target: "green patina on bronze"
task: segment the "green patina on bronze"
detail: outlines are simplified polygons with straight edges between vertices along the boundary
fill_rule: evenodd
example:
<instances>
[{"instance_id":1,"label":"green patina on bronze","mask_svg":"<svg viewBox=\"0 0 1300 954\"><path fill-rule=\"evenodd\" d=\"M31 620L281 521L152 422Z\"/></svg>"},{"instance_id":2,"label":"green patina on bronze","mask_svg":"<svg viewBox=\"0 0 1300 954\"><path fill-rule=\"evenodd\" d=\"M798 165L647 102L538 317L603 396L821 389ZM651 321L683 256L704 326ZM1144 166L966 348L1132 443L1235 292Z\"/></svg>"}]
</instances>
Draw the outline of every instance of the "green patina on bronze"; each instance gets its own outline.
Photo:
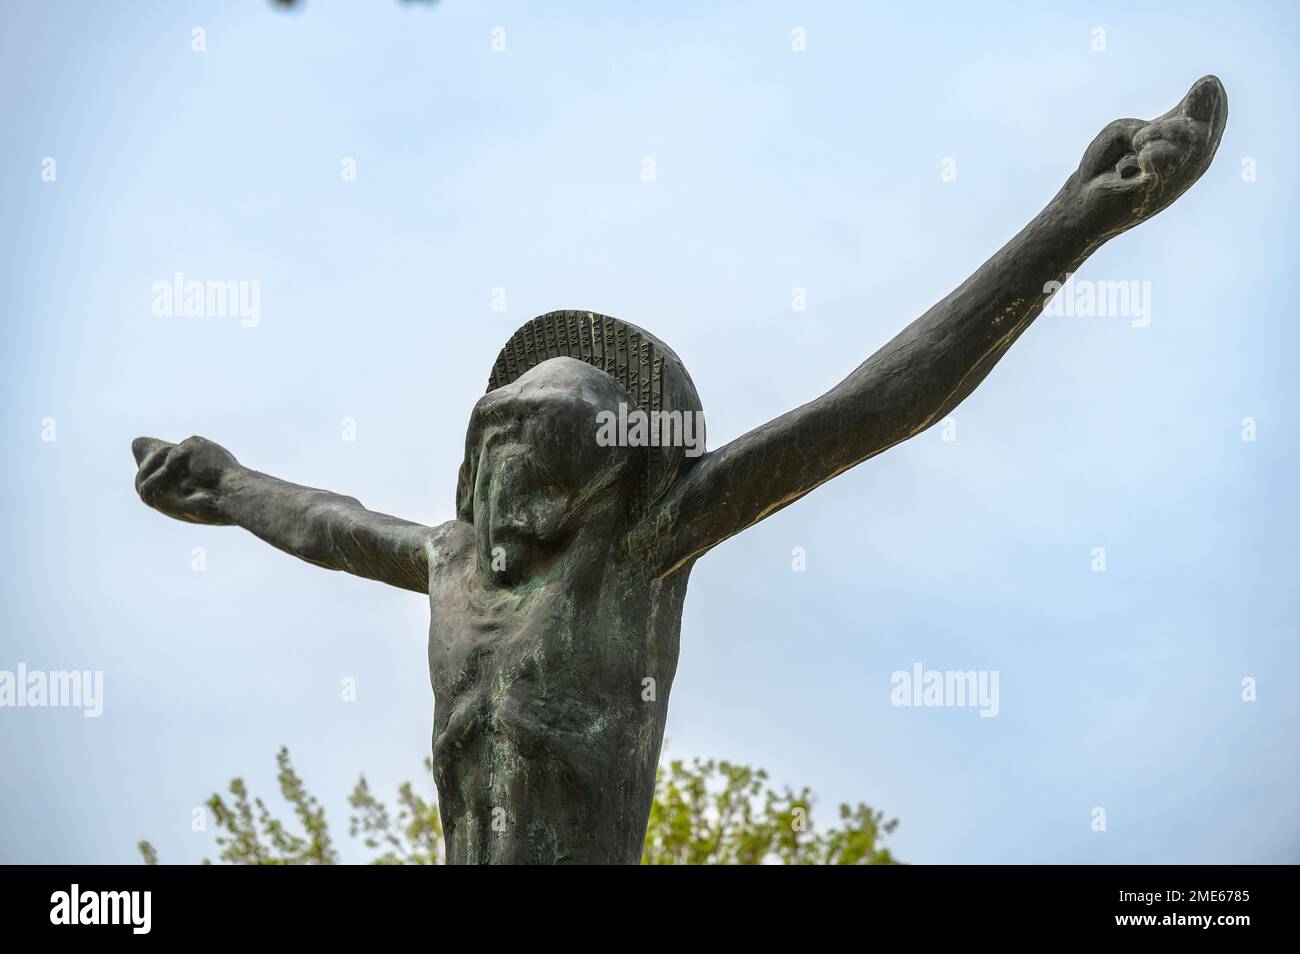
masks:
<instances>
[{"instance_id":1,"label":"green patina on bronze","mask_svg":"<svg viewBox=\"0 0 1300 954\"><path fill-rule=\"evenodd\" d=\"M707 550L807 494L817 486L939 421L972 391L1043 309L1048 283L1065 279L1103 242L1166 208L1208 169L1226 123L1226 96L1217 79L1205 76L1172 111L1152 121L1118 120L1101 131L1056 197L977 272L822 396L696 459L680 448L603 446L595 437L596 416L629 403L645 410L700 411L699 397L678 357L659 340L630 324L589 312L554 312L527 323L507 342L471 415L457 491L457 519L431 528L367 510L353 498L288 483L243 467L225 449L200 437L173 445L147 437L135 440L136 487L144 502L179 520L240 526L303 560L428 594L431 612L427 658L435 697L433 758L449 862L636 862L640 855L679 648L682 609L691 567Z\"/></svg>"}]
</instances>

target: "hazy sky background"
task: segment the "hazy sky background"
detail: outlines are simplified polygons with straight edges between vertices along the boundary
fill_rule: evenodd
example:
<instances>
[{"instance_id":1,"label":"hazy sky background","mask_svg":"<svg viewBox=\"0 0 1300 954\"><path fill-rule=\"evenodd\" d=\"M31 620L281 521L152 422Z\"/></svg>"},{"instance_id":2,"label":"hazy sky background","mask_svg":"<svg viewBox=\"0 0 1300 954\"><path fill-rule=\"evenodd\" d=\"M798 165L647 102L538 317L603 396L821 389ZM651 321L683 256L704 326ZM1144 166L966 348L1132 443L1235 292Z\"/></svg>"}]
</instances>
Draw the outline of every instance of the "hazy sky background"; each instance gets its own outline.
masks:
<instances>
[{"instance_id":1,"label":"hazy sky background","mask_svg":"<svg viewBox=\"0 0 1300 954\"><path fill-rule=\"evenodd\" d=\"M902 820L891 846L909 862L1300 862L1297 438L1297 12L1293 4L702 4L308 2L288 15L261 1L115 4L7 1L0 8L0 175L3 431L0 668L104 670L104 716L54 709L0 709L0 861L131 862L143 837L170 863L215 856L211 833L191 832L191 810L238 773L269 796L281 743L326 807L348 860L368 857L346 835L346 793L362 771L381 795L419 774L432 725L423 598L299 563L238 530L178 524L142 506L133 490L132 437L210 436L256 470L358 496L368 507L428 523L450 520L466 422L499 347L521 322L553 308L589 308L641 324L671 344L690 368L708 413L712 448L825 391L977 267L1045 205L1108 120L1162 114L1205 72L1224 80L1231 113L1215 165L1177 205L1096 253L1079 278L1151 282L1151 326L1119 318L1041 318L956 415L957 441L933 429L850 472L703 558L692 575L667 735L670 756L719 756L767 767L776 782L813 787L824 823L840 801L865 801ZM889 674L919 662L927 668L999 670L1001 713L891 707ZM174 275L261 282L261 321L154 316L151 285ZM191 571L192 548L207 548L207 572ZM1241 701L1245 676L1258 679L1258 702ZM341 702L342 679L357 680L357 702ZM808 311L792 311L792 288L806 288ZM205 27L207 52L191 51L193 27ZM343 157L356 158L357 181L341 181ZM57 181L41 181L42 158L56 159ZM791 571L792 548L806 550L807 572ZM1107 571L1092 572L1093 547L1106 548ZM793 28L806 29L807 52L791 51ZM43 418L57 420L57 441L41 441ZM341 440L343 418L357 420L357 441ZM1241 440L1244 417L1257 420L1258 440Z\"/></svg>"}]
</instances>

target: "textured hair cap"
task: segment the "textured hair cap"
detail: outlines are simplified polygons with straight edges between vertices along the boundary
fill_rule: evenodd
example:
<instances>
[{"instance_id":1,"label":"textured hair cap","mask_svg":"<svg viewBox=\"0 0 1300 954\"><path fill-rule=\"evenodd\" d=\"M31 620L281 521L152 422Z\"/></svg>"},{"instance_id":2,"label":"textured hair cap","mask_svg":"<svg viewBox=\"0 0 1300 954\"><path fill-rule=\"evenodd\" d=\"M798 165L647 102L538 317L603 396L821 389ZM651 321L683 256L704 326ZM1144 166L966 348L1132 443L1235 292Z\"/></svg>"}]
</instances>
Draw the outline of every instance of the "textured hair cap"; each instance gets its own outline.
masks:
<instances>
[{"instance_id":1,"label":"textured hair cap","mask_svg":"<svg viewBox=\"0 0 1300 954\"><path fill-rule=\"evenodd\" d=\"M680 359L666 344L641 328L612 317L581 311L555 311L530 320L514 333L498 355L488 380L488 392L508 385L535 366L551 358L565 356L578 359L609 374L631 394L638 408L646 412L678 412L696 415L702 427L702 405L692 381ZM657 501L691 460L682 446L649 446L641 481L640 508Z\"/></svg>"}]
</instances>

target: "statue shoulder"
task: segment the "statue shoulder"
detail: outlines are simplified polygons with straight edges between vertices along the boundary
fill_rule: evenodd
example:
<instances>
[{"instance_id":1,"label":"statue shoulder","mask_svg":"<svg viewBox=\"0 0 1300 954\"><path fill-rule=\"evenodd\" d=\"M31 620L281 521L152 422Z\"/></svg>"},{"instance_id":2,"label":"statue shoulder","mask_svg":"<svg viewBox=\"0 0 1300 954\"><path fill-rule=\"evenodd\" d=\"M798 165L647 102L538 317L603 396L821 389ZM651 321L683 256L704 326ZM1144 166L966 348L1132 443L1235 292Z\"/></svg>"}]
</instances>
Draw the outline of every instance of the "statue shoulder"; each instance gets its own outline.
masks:
<instances>
[{"instance_id":1,"label":"statue shoulder","mask_svg":"<svg viewBox=\"0 0 1300 954\"><path fill-rule=\"evenodd\" d=\"M474 526L460 520L451 520L430 529L426 542L426 549L431 571L474 557Z\"/></svg>"}]
</instances>

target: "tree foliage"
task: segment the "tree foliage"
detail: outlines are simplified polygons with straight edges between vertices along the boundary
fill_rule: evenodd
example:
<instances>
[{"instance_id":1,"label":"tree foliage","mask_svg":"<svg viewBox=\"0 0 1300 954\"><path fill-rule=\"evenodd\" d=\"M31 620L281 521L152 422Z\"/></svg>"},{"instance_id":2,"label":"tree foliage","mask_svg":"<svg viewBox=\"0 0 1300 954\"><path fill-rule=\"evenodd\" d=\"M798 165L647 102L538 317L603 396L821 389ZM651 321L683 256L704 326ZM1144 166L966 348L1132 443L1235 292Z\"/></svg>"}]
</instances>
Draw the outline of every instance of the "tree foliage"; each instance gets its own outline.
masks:
<instances>
[{"instance_id":1,"label":"tree foliage","mask_svg":"<svg viewBox=\"0 0 1300 954\"><path fill-rule=\"evenodd\" d=\"M675 760L659 768L641 863L645 864L895 864L897 859L881 843L899 824L865 804L839 806L839 824L820 831L811 817L815 799L809 789L773 788L765 771L725 761ZM277 753L279 792L296 817L299 834L273 815L261 798L251 798L242 777L231 780L228 798L215 793L206 803L217 825L218 861L230 864L339 864L322 806L309 793L293 767L286 747ZM409 780L398 788L395 812L373 794L363 774L350 795L349 835L359 838L373 854L372 864L438 864L442 862L442 830L436 803L419 795ZM138 847L146 864L158 864L157 853L148 841L141 841ZM431 783L432 763L427 756L424 765Z\"/></svg>"},{"instance_id":2,"label":"tree foliage","mask_svg":"<svg viewBox=\"0 0 1300 954\"><path fill-rule=\"evenodd\" d=\"M689 764L677 759L659 769L642 858L642 864L896 864L891 852L879 844L884 836L893 832L898 823L865 804L839 806L840 825L818 832L811 819L815 798L807 787L798 790L770 787L766 771L724 761L696 760Z\"/></svg>"}]
</instances>

